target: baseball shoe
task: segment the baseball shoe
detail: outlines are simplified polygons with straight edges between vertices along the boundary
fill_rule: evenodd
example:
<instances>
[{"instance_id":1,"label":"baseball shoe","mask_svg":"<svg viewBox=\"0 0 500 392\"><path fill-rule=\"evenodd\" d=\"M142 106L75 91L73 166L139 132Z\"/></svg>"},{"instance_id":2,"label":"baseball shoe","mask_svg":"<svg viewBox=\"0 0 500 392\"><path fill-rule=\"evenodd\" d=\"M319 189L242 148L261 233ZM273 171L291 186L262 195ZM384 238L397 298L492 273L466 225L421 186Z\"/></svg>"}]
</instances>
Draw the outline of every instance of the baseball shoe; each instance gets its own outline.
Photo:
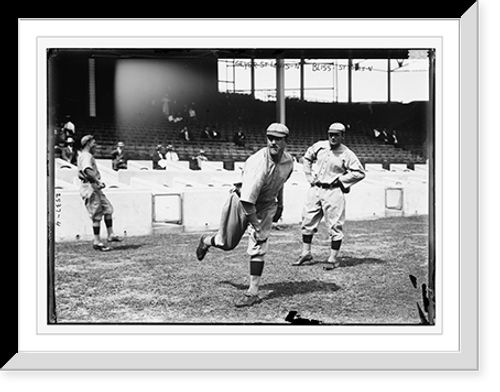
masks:
<instances>
[{"instance_id":1,"label":"baseball shoe","mask_svg":"<svg viewBox=\"0 0 500 392\"><path fill-rule=\"evenodd\" d=\"M202 235L202 238L201 236L200 241L196 250L196 253L197 259L201 261L204 258L210 247L210 246L205 244L204 241L205 238L209 236L207 235Z\"/></svg>"},{"instance_id":2,"label":"baseball shoe","mask_svg":"<svg viewBox=\"0 0 500 392\"><path fill-rule=\"evenodd\" d=\"M99 243L97 244L93 244L93 249L96 250L105 252L111 250L111 248L104 245L105 244Z\"/></svg>"},{"instance_id":3,"label":"baseball shoe","mask_svg":"<svg viewBox=\"0 0 500 392\"><path fill-rule=\"evenodd\" d=\"M326 271L331 271L339 268L340 266L340 262L336 261L337 262L332 262L328 261L327 264L322 268Z\"/></svg>"},{"instance_id":4,"label":"baseball shoe","mask_svg":"<svg viewBox=\"0 0 500 392\"><path fill-rule=\"evenodd\" d=\"M291 264L294 266L299 266L303 264L305 262L313 260L313 257L311 253L307 253L307 254L299 256L299 257L296 261Z\"/></svg>"},{"instance_id":5,"label":"baseball shoe","mask_svg":"<svg viewBox=\"0 0 500 392\"><path fill-rule=\"evenodd\" d=\"M120 237L116 235L113 235L107 238L107 242L120 242L124 240Z\"/></svg>"},{"instance_id":6,"label":"baseball shoe","mask_svg":"<svg viewBox=\"0 0 500 392\"><path fill-rule=\"evenodd\" d=\"M235 306L239 308L244 307L249 307L262 301L262 300L258 295L254 295L247 292L242 297L234 301Z\"/></svg>"}]
</instances>

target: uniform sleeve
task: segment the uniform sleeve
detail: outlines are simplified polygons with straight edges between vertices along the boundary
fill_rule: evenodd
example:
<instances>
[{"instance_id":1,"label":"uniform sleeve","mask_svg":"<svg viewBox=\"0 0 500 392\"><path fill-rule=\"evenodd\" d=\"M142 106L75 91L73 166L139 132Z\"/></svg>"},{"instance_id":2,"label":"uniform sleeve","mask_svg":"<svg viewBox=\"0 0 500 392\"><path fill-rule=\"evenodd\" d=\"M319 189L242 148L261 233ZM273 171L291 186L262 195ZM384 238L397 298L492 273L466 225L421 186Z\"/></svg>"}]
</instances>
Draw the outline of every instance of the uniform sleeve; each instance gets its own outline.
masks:
<instances>
[{"instance_id":1,"label":"uniform sleeve","mask_svg":"<svg viewBox=\"0 0 500 392\"><path fill-rule=\"evenodd\" d=\"M248 159L244 167L242 177L241 200L248 203L255 204L257 200L263 185L265 177L266 169L265 165L266 161L262 159Z\"/></svg>"},{"instance_id":2,"label":"uniform sleeve","mask_svg":"<svg viewBox=\"0 0 500 392\"><path fill-rule=\"evenodd\" d=\"M315 150L315 145L313 145L308 148L303 158L303 167L304 173L308 182L312 183L314 179L313 176L312 167L317 158L317 154Z\"/></svg>"},{"instance_id":3,"label":"uniform sleeve","mask_svg":"<svg viewBox=\"0 0 500 392\"><path fill-rule=\"evenodd\" d=\"M80 155L80 159L79 163L80 165L80 169L83 173L87 168L93 169L92 160L91 154L83 153Z\"/></svg>"},{"instance_id":4,"label":"uniform sleeve","mask_svg":"<svg viewBox=\"0 0 500 392\"><path fill-rule=\"evenodd\" d=\"M357 183L365 178L365 171L361 163L355 154L350 150L346 155L344 164L346 168L346 172L341 176L339 178L343 185L347 188Z\"/></svg>"}]
</instances>

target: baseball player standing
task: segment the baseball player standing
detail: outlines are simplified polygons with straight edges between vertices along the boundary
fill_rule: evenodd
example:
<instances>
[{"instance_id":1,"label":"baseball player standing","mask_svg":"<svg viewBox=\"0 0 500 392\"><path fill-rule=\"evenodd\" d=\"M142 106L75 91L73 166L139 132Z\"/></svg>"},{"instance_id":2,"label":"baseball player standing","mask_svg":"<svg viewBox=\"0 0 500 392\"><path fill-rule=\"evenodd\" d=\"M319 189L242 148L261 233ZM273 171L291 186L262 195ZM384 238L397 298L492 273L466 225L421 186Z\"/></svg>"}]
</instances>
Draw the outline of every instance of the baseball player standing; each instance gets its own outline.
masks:
<instances>
[{"instance_id":1,"label":"baseball player standing","mask_svg":"<svg viewBox=\"0 0 500 392\"><path fill-rule=\"evenodd\" d=\"M258 292L264 265L264 258L268 248L268 238L272 228L272 223L278 221L283 211L283 186L293 172L293 161L291 155L285 151L289 130L284 124L274 123L267 128L267 147L262 148L247 159L243 168L242 181L232 192L223 208L219 230L215 235L203 235L197 248L196 253L198 259L202 261L211 246L227 251L236 248L247 228L249 233L247 252L250 257L250 282L248 290L242 298L235 301L235 307L251 306L261 301Z\"/></svg>"},{"instance_id":2,"label":"baseball player standing","mask_svg":"<svg viewBox=\"0 0 500 392\"><path fill-rule=\"evenodd\" d=\"M103 217L107 230L107 242L120 242L122 239L114 234L113 227L112 215L114 211L112 205L102 191L105 185L101 180L101 175L98 169L93 155L95 151L96 145L95 138L91 135L86 135L81 140L82 150L78 157L78 175L81 182L80 193L92 223L94 237L93 242L93 248L100 251L107 251L111 249L101 242L100 235L100 231L101 221Z\"/></svg>"},{"instance_id":3,"label":"baseball player standing","mask_svg":"<svg viewBox=\"0 0 500 392\"><path fill-rule=\"evenodd\" d=\"M308 148L303 158L303 166L306 177L311 186L308 192L302 213L301 233L302 237L302 251L300 257L292 265L299 266L304 262L313 260L311 252L313 234L317 232L318 226L323 216L328 227L331 240L331 250L325 270L332 270L339 267L337 257L344 237L343 226L345 219L345 193L350 192L350 187L365 178L364 168L352 150L342 144L345 133L345 125L337 122L330 125L328 132L328 140L319 141ZM317 163L317 170L313 173L313 163Z\"/></svg>"}]
</instances>

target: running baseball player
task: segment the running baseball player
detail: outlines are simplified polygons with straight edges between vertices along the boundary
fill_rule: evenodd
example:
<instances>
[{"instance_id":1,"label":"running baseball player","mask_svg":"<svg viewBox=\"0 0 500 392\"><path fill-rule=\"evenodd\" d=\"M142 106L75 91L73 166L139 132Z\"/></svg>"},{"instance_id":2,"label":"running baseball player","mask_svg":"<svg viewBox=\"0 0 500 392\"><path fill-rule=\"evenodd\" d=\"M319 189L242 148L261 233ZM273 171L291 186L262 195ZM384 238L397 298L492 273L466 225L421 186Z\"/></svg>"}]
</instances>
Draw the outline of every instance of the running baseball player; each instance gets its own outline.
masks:
<instances>
[{"instance_id":1,"label":"running baseball player","mask_svg":"<svg viewBox=\"0 0 500 392\"><path fill-rule=\"evenodd\" d=\"M283 212L283 186L293 172L293 161L291 155L285 151L289 130L284 124L274 123L267 128L267 146L261 149L247 159L244 166L242 176L242 182L235 187L223 208L219 230L215 235L202 235L195 254L200 261L204 258L210 247L215 247L226 251L234 249L240 241L247 228L249 233L247 252L250 257L250 282L248 290L242 298L235 301L235 307L251 306L261 301L258 292L264 265L264 257L268 249L268 238L272 228L272 223L279 220Z\"/></svg>"},{"instance_id":2,"label":"running baseball player","mask_svg":"<svg viewBox=\"0 0 500 392\"><path fill-rule=\"evenodd\" d=\"M101 175L98 169L93 155L95 151L96 145L95 138L91 135L86 135L81 140L82 150L78 157L78 176L81 181L80 193L92 223L94 237L93 240L93 249L101 251L109 251L111 248L102 244L100 236L100 231L101 221L103 217L107 230L107 242L119 242L123 240L114 234L112 215L114 210L112 205L102 191L105 185L101 180Z\"/></svg>"},{"instance_id":3,"label":"running baseball player","mask_svg":"<svg viewBox=\"0 0 500 392\"><path fill-rule=\"evenodd\" d=\"M306 178L311 186L308 192L302 213L301 233L302 237L302 251L300 257L292 265L299 266L306 262L314 259L311 252L313 235L317 232L318 226L323 216L328 227L331 240L331 251L324 270L332 270L339 267L338 255L344 237L343 228L345 217L345 193L350 192L350 187L365 178L364 168L352 150L342 144L345 134L345 125L337 122L330 125L328 132L328 140L319 141L308 148L303 158L303 166ZM313 163L317 163L317 169L313 171Z\"/></svg>"}]
</instances>

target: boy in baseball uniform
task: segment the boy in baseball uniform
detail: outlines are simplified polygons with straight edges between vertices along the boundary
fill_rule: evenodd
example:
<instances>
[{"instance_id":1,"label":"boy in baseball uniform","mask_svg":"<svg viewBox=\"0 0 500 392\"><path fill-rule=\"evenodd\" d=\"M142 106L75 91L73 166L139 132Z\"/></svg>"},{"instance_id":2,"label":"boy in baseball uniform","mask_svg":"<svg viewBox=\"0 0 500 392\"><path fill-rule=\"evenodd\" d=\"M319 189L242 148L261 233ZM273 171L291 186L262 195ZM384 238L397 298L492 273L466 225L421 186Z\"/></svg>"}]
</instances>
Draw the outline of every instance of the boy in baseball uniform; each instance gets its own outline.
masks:
<instances>
[{"instance_id":1,"label":"boy in baseball uniform","mask_svg":"<svg viewBox=\"0 0 500 392\"><path fill-rule=\"evenodd\" d=\"M95 138L91 135L86 135L81 140L82 150L78 157L78 176L81 181L80 194L84 203L92 223L94 237L93 242L93 248L100 251L107 251L111 249L101 242L100 235L100 231L101 221L103 217L107 230L107 242L120 242L122 239L114 234L112 216L114 209L102 190L106 186L101 180L101 175L98 169L93 155L95 151L96 145Z\"/></svg>"},{"instance_id":2,"label":"boy in baseball uniform","mask_svg":"<svg viewBox=\"0 0 500 392\"><path fill-rule=\"evenodd\" d=\"M267 145L248 158L244 165L241 184L231 194L223 208L220 227L216 235L203 235L197 248L196 253L199 260L204 258L210 247L215 247L226 251L236 248L247 228L249 233L247 252L250 257L250 282L248 290L243 297L235 302L235 307L251 306L261 301L258 292L264 265L264 258L268 248L268 238L272 228L272 223L278 221L283 211L283 186L293 172L293 161L291 155L285 151L289 130L285 125L278 123L273 123L266 129Z\"/></svg>"},{"instance_id":3,"label":"boy in baseball uniform","mask_svg":"<svg viewBox=\"0 0 500 392\"><path fill-rule=\"evenodd\" d=\"M331 241L331 250L325 270L332 270L340 266L337 257L344 237L343 226L345 219L345 193L350 192L350 187L365 178L364 168L352 150L342 144L345 133L345 125L337 122L330 125L328 132L328 140L317 142L308 148L303 158L303 166L306 178L311 186L308 192L302 213L301 233L302 237L302 251L297 261L292 264L298 266L313 259L311 252L312 239L322 218L324 218L328 228ZM318 165L315 173L313 169L314 162Z\"/></svg>"}]
</instances>

